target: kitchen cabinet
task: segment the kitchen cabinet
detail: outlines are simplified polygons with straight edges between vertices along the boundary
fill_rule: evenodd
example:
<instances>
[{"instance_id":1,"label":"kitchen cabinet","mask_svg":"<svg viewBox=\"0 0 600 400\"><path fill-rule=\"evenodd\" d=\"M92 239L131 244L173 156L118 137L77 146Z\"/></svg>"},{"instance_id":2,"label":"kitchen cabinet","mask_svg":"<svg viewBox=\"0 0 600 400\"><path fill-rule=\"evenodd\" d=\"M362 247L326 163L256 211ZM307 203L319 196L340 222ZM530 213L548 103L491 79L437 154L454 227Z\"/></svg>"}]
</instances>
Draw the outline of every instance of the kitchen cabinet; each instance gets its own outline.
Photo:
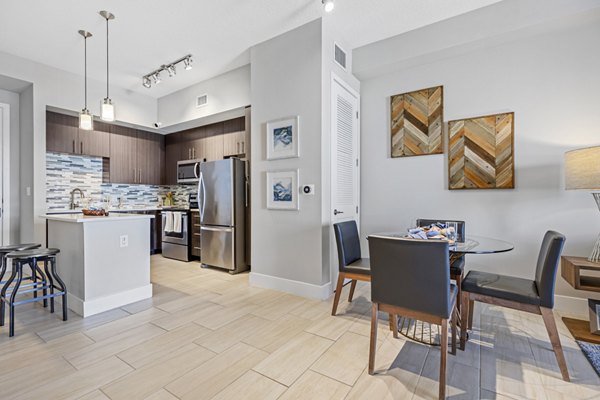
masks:
<instances>
[{"instance_id":1,"label":"kitchen cabinet","mask_svg":"<svg viewBox=\"0 0 600 400\"><path fill-rule=\"evenodd\" d=\"M138 167L136 158L137 146L137 133L135 129L114 125L111 128L110 153L110 183L121 183L126 184L137 183Z\"/></svg>"},{"instance_id":2,"label":"kitchen cabinet","mask_svg":"<svg viewBox=\"0 0 600 400\"><path fill-rule=\"evenodd\" d=\"M191 214L192 218L191 231L192 232L191 243L192 248L191 251L192 256L196 257L201 258L201 243L200 216L199 211L192 211Z\"/></svg>"},{"instance_id":3,"label":"kitchen cabinet","mask_svg":"<svg viewBox=\"0 0 600 400\"><path fill-rule=\"evenodd\" d=\"M105 157L109 157L109 142L110 140L109 125L99 122L94 122L94 130L88 131L79 129L79 121L77 117L46 111L46 151L62 153L94 156Z\"/></svg>"},{"instance_id":4,"label":"kitchen cabinet","mask_svg":"<svg viewBox=\"0 0 600 400\"><path fill-rule=\"evenodd\" d=\"M205 159L205 161L214 161L223 159L224 141L223 135L224 131L224 123L217 123L206 126L206 128L203 136L200 140L201 153L202 155L201 159Z\"/></svg>"},{"instance_id":5,"label":"kitchen cabinet","mask_svg":"<svg viewBox=\"0 0 600 400\"><path fill-rule=\"evenodd\" d=\"M223 156L225 157L236 156L245 154L245 131L226 133L223 136Z\"/></svg>"},{"instance_id":6,"label":"kitchen cabinet","mask_svg":"<svg viewBox=\"0 0 600 400\"><path fill-rule=\"evenodd\" d=\"M136 161L138 170L138 179L136 183L154 185L160 185L164 180L164 136L149 132L138 130L137 133Z\"/></svg>"},{"instance_id":7,"label":"kitchen cabinet","mask_svg":"<svg viewBox=\"0 0 600 400\"><path fill-rule=\"evenodd\" d=\"M170 134L165 137L165 178L164 183L167 185L177 185L177 162L180 161L181 151L181 131L176 133Z\"/></svg>"},{"instance_id":8,"label":"kitchen cabinet","mask_svg":"<svg viewBox=\"0 0 600 400\"><path fill-rule=\"evenodd\" d=\"M202 142L201 140L205 134L205 126L196 128L184 131L182 136L182 140L180 148L180 160L190 160L201 159L203 158L202 151Z\"/></svg>"},{"instance_id":9,"label":"kitchen cabinet","mask_svg":"<svg viewBox=\"0 0 600 400\"><path fill-rule=\"evenodd\" d=\"M161 177L163 168L164 148L164 139L161 135L122 126L113 125L111 129L110 152L110 183L137 184L144 184L157 185L161 184Z\"/></svg>"}]
</instances>

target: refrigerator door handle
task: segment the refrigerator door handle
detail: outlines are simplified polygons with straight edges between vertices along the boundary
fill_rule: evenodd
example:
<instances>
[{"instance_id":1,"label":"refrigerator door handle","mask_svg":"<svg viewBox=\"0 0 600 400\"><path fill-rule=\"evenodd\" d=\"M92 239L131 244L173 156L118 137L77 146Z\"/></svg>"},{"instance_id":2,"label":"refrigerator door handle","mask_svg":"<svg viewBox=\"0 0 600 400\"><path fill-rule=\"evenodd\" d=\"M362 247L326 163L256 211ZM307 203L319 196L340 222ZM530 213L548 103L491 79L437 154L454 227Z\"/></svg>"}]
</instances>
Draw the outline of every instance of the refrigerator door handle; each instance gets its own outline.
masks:
<instances>
[{"instance_id":1,"label":"refrigerator door handle","mask_svg":"<svg viewBox=\"0 0 600 400\"><path fill-rule=\"evenodd\" d=\"M234 230L234 228L228 227L217 227L201 226L201 230L211 231L224 232L233 232Z\"/></svg>"},{"instance_id":2,"label":"refrigerator door handle","mask_svg":"<svg viewBox=\"0 0 600 400\"><path fill-rule=\"evenodd\" d=\"M199 202L199 206L200 220L202 223L203 215L203 209L204 203L202 195L201 197L201 192L203 184L203 175L201 171L200 174L198 187L197 200Z\"/></svg>"},{"instance_id":3,"label":"refrigerator door handle","mask_svg":"<svg viewBox=\"0 0 600 400\"><path fill-rule=\"evenodd\" d=\"M200 182L199 187L201 184L202 188L202 205L200 211L201 218L200 219L202 224L204 218L203 218L205 210L206 204L206 189L204 181L202 171L200 174Z\"/></svg>"}]
</instances>

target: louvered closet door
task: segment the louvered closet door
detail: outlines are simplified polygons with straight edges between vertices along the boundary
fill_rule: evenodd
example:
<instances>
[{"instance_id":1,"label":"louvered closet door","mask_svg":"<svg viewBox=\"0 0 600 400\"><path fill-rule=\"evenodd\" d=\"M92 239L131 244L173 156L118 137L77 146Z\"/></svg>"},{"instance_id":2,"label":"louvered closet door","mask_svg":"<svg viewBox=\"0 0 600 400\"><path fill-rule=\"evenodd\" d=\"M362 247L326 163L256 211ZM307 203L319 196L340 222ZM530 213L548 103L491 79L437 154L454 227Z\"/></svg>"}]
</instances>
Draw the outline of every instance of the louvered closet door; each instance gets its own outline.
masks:
<instances>
[{"instance_id":1,"label":"louvered closet door","mask_svg":"<svg viewBox=\"0 0 600 400\"><path fill-rule=\"evenodd\" d=\"M358 107L359 103L358 95L347 89L345 84L334 77L332 84L332 167L332 223L354 219L358 221L359 191L359 162Z\"/></svg>"}]
</instances>

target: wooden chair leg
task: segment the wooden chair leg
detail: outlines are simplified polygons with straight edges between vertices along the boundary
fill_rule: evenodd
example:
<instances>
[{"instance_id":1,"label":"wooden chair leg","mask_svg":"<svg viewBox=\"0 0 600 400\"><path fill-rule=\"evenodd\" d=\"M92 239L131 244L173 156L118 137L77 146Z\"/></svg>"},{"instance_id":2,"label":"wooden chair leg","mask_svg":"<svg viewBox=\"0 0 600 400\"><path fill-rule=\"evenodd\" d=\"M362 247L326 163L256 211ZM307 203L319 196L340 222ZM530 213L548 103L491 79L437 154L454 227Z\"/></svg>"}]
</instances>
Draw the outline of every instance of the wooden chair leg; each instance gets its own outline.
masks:
<instances>
[{"instance_id":1,"label":"wooden chair leg","mask_svg":"<svg viewBox=\"0 0 600 400\"><path fill-rule=\"evenodd\" d=\"M462 292L460 300L461 302L461 308L460 312L461 314L461 324L460 345L460 349L464 351L465 349L467 334L467 324L468 316L470 309L469 292Z\"/></svg>"},{"instance_id":2,"label":"wooden chair leg","mask_svg":"<svg viewBox=\"0 0 600 400\"><path fill-rule=\"evenodd\" d=\"M390 329L393 333L393 337L396 338L398 338L398 315L396 314L389 314L389 317Z\"/></svg>"},{"instance_id":3,"label":"wooden chair leg","mask_svg":"<svg viewBox=\"0 0 600 400\"><path fill-rule=\"evenodd\" d=\"M374 368L375 358L377 339L377 330L378 308L379 308L377 303L372 303L371 329L370 339L369 360L368 373L373 376L374 372Z\"/></svg>"},{"instance_id":4,"label":"wooden chair leg","mask_svg":"<svg viewBox=\"0 0 600 400\"><path fill-rule=\"evenodd\" d=\"M441 353L440 364L439 389L439 399L445 399L446 379L446 362L448 350L448 322L447 318L442 320L441 328L440 349Z\"/></svg>"},{"instance_id":5,"label":"wooden chair leg","mask_svg":"<svg viewBox=\"0 0 600 400\"><path fill-rule=\"evenodd\" d=\"M357 280L352 280L348 299L349 302L352 302L355 289L357 284Z\"/></svg>"},{"instance_id":6,"label":"wooden chair leg","mask_svg":"<svg viewBox=\"0 0 600 400\"><path fill-rule=\"evenodd\" d=\"M456 275L455 277L457 288L457 299L459 299L461 298L462 290L461 285L462 287L462 280L463 276L461 275ZM461 306L459 301L457 305L458 308L462 307Z\"/></svg>"},{"instance_id":7,"label":"wooden chair leg","mask_svg":"<svg viewBox=\"0 0 600 400\"><path fill-rule=\"evenodd\" d=\"M332 311L332 316L335 316L336 314L337 309L341 293L343 287L343 283L345 278L345 274L341 272L340 272L338 276L338 280L337 282Z\"/></svg>"},{"instance_id":8,"label":"wooden chair leg","mask_svg":"<svg viewBox=\"0 0 600 400\"><path fill-rule=\"evenodd\" d=\"M472 330L473 328L473 318L474 306L474 302L473 300L469 300L468 307L468 330Z\"/></svg>"},{"instance_id":9,"label":"wooden chair leg","mask_svg":"<svg viewBox=\"0 0 600 400\"><path fill-rule=\"evenodd\" d=\"M541 314L547 330L549 337L551 343L564 381L570 382L569 374L566 362L562 348L558 331L556 326L554 316L551 308L540 307Z\"/></svg>"},{"instance_id":10,"label":"wooden chair leg","mask_svg":"<svg viewBox=\"0 0 600 400\"><path fill-rule=\"evenodd\" d=\"M456 355L456 347L457 339L456 341L457 329L457 316L458 310L454 307L451 317L451 354Z\"/></svg>"}]
</instances>

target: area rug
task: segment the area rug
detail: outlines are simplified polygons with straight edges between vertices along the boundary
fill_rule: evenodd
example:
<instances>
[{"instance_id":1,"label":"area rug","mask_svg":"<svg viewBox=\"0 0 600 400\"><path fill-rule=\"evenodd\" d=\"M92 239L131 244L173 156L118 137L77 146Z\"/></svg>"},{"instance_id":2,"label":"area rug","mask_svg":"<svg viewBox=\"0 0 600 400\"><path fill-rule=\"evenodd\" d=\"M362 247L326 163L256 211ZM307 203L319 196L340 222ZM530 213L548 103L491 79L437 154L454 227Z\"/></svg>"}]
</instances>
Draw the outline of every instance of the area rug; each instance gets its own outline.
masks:
<instances>
[{"instance_id":1,"label":"area rug","mask_svg":"<svg viewBox=\"0 0 600 400\"><path fill-rule=\"evenodd\" d=\"M600 344L594 344L583 341L577 340L577 342L582 351L599 376L600 376Z\"/></svg>"}]
</instances>

